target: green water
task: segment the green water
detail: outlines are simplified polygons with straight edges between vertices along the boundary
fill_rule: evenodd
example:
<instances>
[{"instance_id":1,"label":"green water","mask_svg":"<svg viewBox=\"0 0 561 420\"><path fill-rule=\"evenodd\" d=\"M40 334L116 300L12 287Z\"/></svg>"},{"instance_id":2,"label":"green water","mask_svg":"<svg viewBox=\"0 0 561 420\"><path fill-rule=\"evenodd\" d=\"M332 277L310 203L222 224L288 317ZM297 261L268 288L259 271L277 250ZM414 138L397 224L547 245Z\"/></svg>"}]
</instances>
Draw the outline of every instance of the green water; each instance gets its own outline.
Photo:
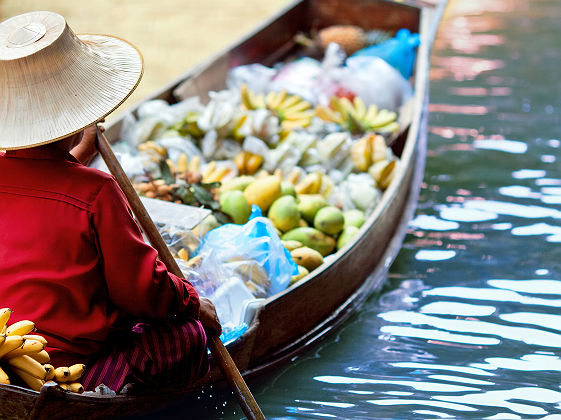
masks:
<instances>
[{"instance_id":1,"label":"green water","mask_svg":"<svg viewBox=\"0 0 561 420\"><path fill-rule=\"evenodd\" d=\"M561 170L557 161L561 154L561 87L559 66L561 62L561 4L556 0L453 0L447 10L433 50L430 95L429 148L424 183L414 220L382 294L373 296L350 322L323 342L282 369L249 384L268 418L288 419L307 418L398 419L464 418L477 419L561 419L561 360L558 356L561 345ZM221 395L210 398L205 411L194 413L187 404L165 416L192 415L203 418L243 418L235 401Z\"/></svg>"}]
</instances>

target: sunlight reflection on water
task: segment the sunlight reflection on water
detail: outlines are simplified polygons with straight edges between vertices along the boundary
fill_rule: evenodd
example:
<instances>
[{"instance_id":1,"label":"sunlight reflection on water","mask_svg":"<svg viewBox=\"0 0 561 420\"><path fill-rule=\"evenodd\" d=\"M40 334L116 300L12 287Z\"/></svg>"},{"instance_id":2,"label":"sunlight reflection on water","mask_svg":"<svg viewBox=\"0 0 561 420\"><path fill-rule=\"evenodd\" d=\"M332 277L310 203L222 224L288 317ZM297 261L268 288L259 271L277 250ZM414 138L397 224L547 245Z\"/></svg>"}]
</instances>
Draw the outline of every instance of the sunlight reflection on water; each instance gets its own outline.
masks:
<instances>
[{"instance_id":1,"label":"sunlight reflection on water","mask_svg":"<svg viewBox=\"0 0 561 420\"><path fill-rule=\"evenodd\" d=\"M452 1L434 46L431 71L431 97L427 167L419 205L404 246L389 276L394 281L390 289L370 300L357 317L337 335L275 379L273 388L294 393L295 407L278 410L278 419L294 408L298 417L379 418L561 419L561 260L557 243L561 241L561 170L555 166L561 145L561 85L558 80L561 9L557 0L482 0ZM291 391L298 380L298 390Z\"/></svg>"}]
</instances>

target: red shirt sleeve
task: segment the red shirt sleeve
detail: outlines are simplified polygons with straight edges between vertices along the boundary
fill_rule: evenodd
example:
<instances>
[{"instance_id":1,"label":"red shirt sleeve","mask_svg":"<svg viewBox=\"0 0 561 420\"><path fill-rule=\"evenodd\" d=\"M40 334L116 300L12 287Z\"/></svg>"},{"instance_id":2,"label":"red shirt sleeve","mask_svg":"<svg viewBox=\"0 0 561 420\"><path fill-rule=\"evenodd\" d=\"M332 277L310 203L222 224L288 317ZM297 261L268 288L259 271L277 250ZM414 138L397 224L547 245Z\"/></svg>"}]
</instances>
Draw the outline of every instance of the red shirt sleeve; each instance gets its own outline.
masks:
<instances>
[{"instance_id":1,"label":"red shirt sleeve","mask_svg":"<svg viewBox=\"0 0 561 420\"><path fill-rule=\"evenodd\" d=\"M92 228L97 239L110 300L119 308L130 314L147 319L169 320L177 315L198 317L199 305L199 297L196 291L188 281L167 271L165 266L157 257L157 251L145 242L124 195L115 180L111 178L103 186L97 196L92 209Z\"/></svg>"}]
</instances>

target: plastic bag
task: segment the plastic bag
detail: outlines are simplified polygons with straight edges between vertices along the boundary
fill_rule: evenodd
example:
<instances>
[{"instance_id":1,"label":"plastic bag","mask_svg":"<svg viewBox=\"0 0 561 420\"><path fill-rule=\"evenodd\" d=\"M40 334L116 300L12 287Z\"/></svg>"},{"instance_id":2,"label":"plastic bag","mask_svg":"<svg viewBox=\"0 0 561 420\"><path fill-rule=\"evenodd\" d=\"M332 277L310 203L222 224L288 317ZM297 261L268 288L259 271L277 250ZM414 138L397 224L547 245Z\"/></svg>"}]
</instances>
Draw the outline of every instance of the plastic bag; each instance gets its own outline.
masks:
<instances>
[{"instance_id":1,"label":"plastic bag","mask_svg":"<svg viewBox=\"0 0 561 420\"><path fill-rule=\"evenodd\" d=\"M276 91L280 91L285 90L290 93L298 95L308 101L316 103L316 80L322 72L321 63L313 58L307 57L303 57L282 66L272 81L269 86L269 90Z\"/></svg>"},{"instance_id":2,"label":"plastic bag","mask_svg":"<svg viewBox=\"0 0 561 420\"><path fill-rule=\"evenodd\" d=\"M260 64L252 64L235 67L228 72L226 83L228 88L232 89L235 88L239 89L244 82L253 91L257 93L263 93L268 90L269 84L276 73L275 70Z\"/></svg>"},{"instance_id":3,"label":"plastic bag","mask_svg":"<svg viewBox=\"0 0 561 420\"><path fill-rule=\"evenodd\" d=\"M398 69L404 78L409 79L412 74L415 58L415 49L420 43L420 38L418 33L412 33L407 29L400 29L393 38L375 45L367 47L356 52L351 57L367 56L374 57L380 57L395 68Z\"/></svg>"},{"instance_id":4,"label":"plastic bag","mask_svg":"<svg viewBox=\"0 0 561 420\"><path fill-rule=\"evenodd\" d=\"M262 216L259 207L254 205L250 219L245 225L226 224L212 230L205 235L197 253L203 259L198 271L208 276L236 277L240 278L256 297L266 297L283 291L288 285L293 274L298 272L297 266L293 261L290 254L282 244L278 235L270 220Z\"/></svg>"},{"instance_id":5,"label":"plastic bag","mask_svg":"<svg viewBox=\"0 0 561 420\"><path fill-rule=\"evenodd\" d=\"M360 56L348 58L345 65L349 70L341 81L342 85L362 98L367 105L376 104L379 108L395 111L412 96L412 88L409 82L394 68L384 60L378 57Z\"/></svg>"}]
</instances>

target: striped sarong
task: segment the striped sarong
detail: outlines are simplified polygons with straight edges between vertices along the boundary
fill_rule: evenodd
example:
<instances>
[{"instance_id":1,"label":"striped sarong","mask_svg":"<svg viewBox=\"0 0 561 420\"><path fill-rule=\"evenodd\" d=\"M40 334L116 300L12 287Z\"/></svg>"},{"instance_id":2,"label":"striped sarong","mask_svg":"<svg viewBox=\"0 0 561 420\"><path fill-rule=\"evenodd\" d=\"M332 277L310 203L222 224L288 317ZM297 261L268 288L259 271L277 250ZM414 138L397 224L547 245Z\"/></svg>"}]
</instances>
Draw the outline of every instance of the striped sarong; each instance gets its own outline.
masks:
<instances>
[{"instance_id":1,"label":"striped sarong","mask_svg":"<svg viewBox=\"0 0 561 420\"><path fill-rule=\"evenodd\" d=\"M119 345L89 362L81 382L86 390L92 390L100 384L104 384L113 390L118 392L126 383L135 383L144 385L148 387L183 386L206 375L209 370L208 353L206 349L206 334L199 320L191 319L181 325L167 324L150 325L142 323L133 326L131 339Z\"/></svg>"}]
</instances>

